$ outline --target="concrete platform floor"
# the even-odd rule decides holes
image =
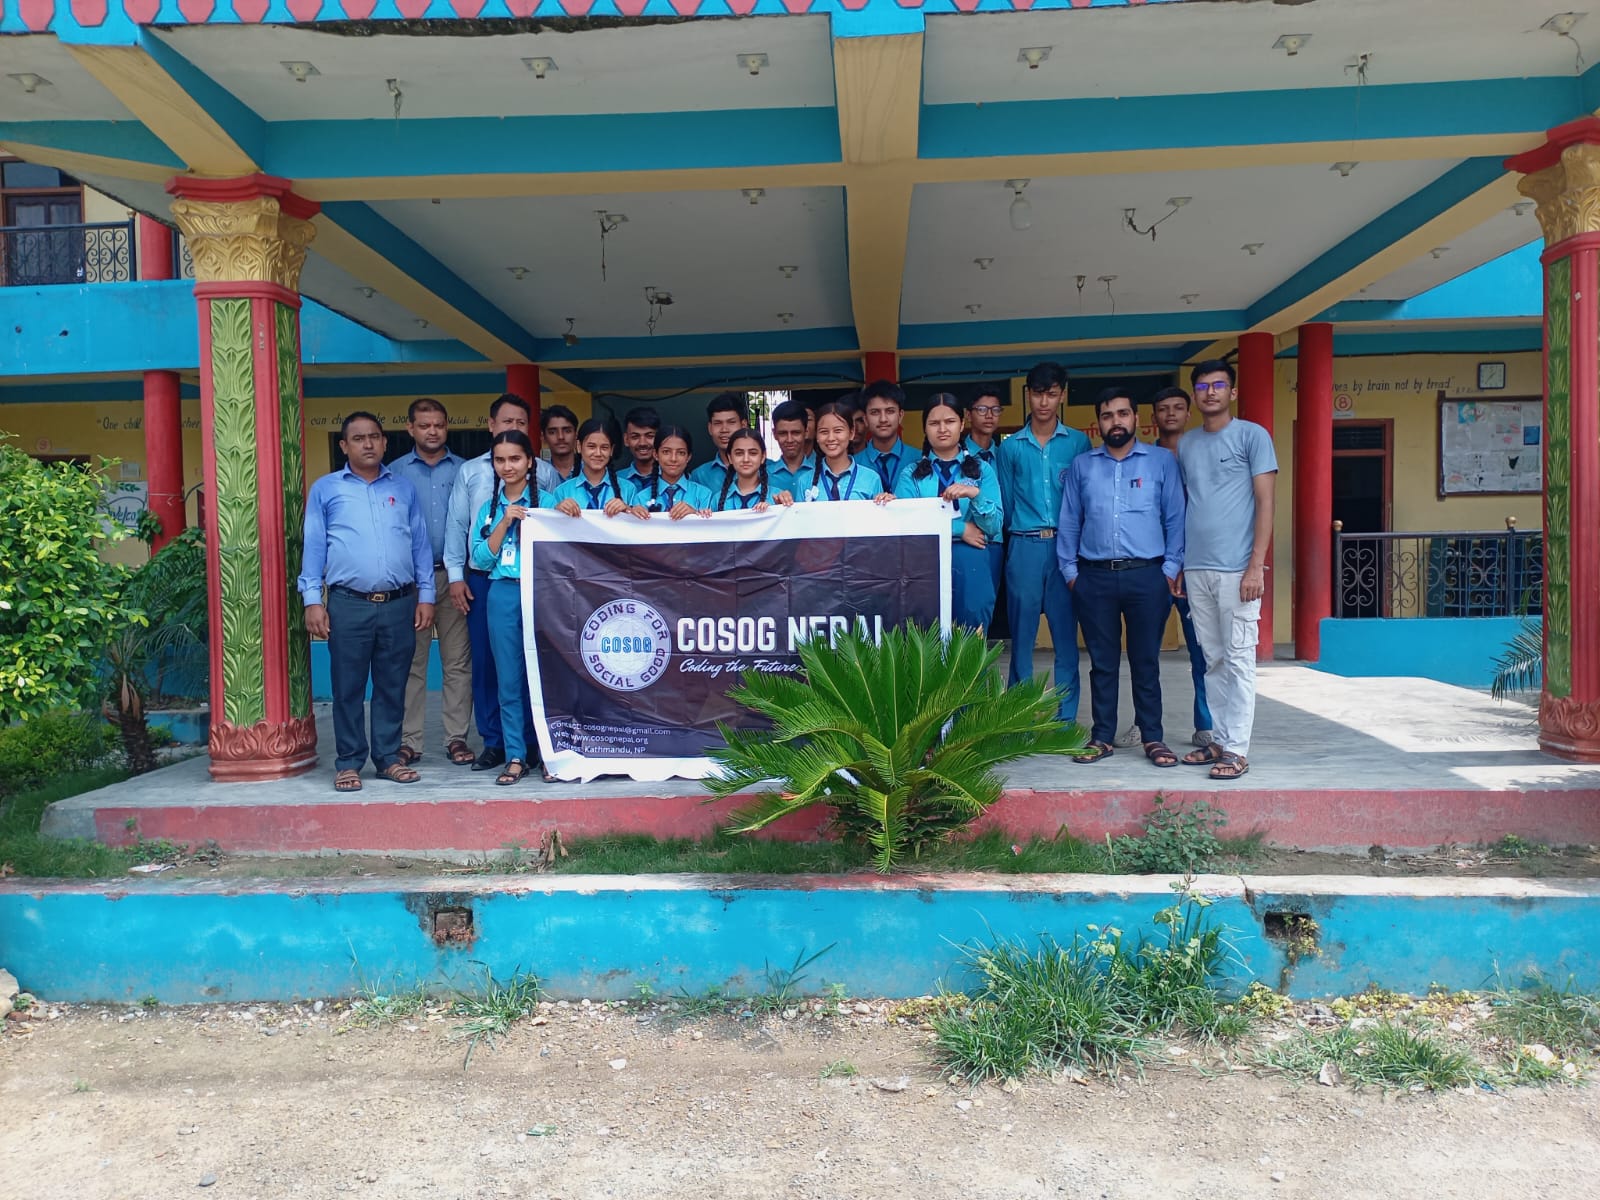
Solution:
[[[1600,766],[1565,763],[1537,749],[1534,708],[1516,701],[1497,703],[1484,693],[1423,679],[1338,677],[1282,660],[1262,665],[1250,773],[1239,782],[1213,781],[1197,767],[1155,768],[1135,746],[1093,765],[1044,756],[1015,763],[993,820],[1020,834],[1052,834],[1064,823],[1078,836],[1097,837],[1133,828],[1158,791],[1180,798],[1206,797],[1230,812],[1232,830],[1264,829],[1275,842],[1311,847],[1421,846],[1494,839],[1508,832],[1560,843],[1600,841]],[[638,783],[627,779],[495,787],[492,772],[475,773],[444,761],[436,696],[419,783],[403,786],[366,776],[364,790],[352,796],[332,791],[331,719],[324,705],[317,710],[325,766],[297,778],[265,784],[212,783],[204,756],[55,804],[45,817],[45,833],[122,842],[137,836],[218,842],[226,849],[260,853],[353,850],[491,850],[557,825],[566,837],[621,828],[684,836],[709,830],[722,810],[705,806],[699,782]],[[1177,651],[1162,656],[1166,738],[1180,754],[1189,748],[1191,697],[1187,658]],[[804,838],[818,829],[816,819],[790,821],[778,834]],[[1120,727],[1132,721],[1124,679]],[[1079,720],[1089,721],[1089,700],[1084,694]]]

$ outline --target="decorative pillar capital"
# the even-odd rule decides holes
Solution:
[[[262,174],[235,179],[205,179],[181,177],[170,182],[167,191],[177,197],[172,204],[172,214],[188,243],[195,266],[196,282],[201,284],[268,283],[297,293],[306,252],[316,233],[310,219],[318,210],[318,205],[293,194],[287,181]]]
[[[1553,247],[1575,236],[1600,233],[1600,118],[1587,117],[1550,130],[1543,146],[1506,160],[1506,169],[1524,174],[1517,190],[1535,202],[1537,216],[1548,247]]]

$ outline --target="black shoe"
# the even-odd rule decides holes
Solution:
[[[486,747],[470,768],[474,771],[484,771],[493,769],[502,765],[507,761],[503,748],[496,747],[494,748]]]

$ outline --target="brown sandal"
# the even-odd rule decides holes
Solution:
[[[1178,756],[1163,742],[1156,741],[1144,743],[1144,753],[1148,760],[1159,768],[1170,768],[1178,765]]]
[[[449,742],[446,748],[447,758],[452,765],[471,766],[476,760],[476,756],[466,741],[458,738]]]
[[[408,767],[412,764],[420,760],[423,756],[421,752],[417,751],[406,745],[402,745],[397,753],[397,759],[403,765]]]
[[[1223,752],[1221,757],[1209,773],[1211,779],[1222,781],[1229,781],[1238,779],[1249,772],[1249,765],[1245,757],[1229,752]]]
[[[499,786],[511,786],[520,782],[526,776],[527,768],[523,760],[514,758],[507,761],[494,782]]]
[[[1203,746],[1184,755],[1180,761],[1186,765],[1206,767],[1221,761],[1226,753],[1213,743]]]
[[[343,769],[336,772],[334,783],[334,790],[341,792],[353,792],[361,790],[363,786],[359,771],[352,769]]]
[[[377,777],[401,784],[409,784],[419,781],[421,777],[418,772],[400,761],[395,761],[377,772]]]
[[[1082,764],[1097,762],[1114,754],[1114,747],[1109,743],[1101,741],[1089,741],[1083,749],[1075,755],[1073,761]]]

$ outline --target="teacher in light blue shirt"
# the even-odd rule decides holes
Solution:
[[[304,602],[307,632],[328,640],[336,749],[335,791],[350,792],[362,789],[360,771],[370,756],[379,777],[399,783],[415,783],[420,775],[399,757],[406,683],[419,633],[433,624],[435,593],[433,555],[424,514],[414,486],[382,463],[387,444],[380,420],[368,412],[354,412],[344,419],[339,446],[347,460],[345,467],[317,480],[309,491],[305,515],[302,566],[297,585]],[[370,741],[362,717],[369,675],[371,680]]]
[[[1159,652],[1172,597],[1181,593],[1185,532],[1185,497],[1177,460],[1168,450],[1137,441],[1137,408],[1126,389],[1110,386],[1097,395],[1095,407],[1103,444],[1073,461],[1063,489],[1056,547],[1059,570],[1069,589],[1090,660],[1092,727],[1089,754],[1074,761],[1095,762],[1113,754],[1124,624],[1136,723],[1142,732],[1145,756],[1158,767],[1174,767],[1179,760],[1163,741]]]

